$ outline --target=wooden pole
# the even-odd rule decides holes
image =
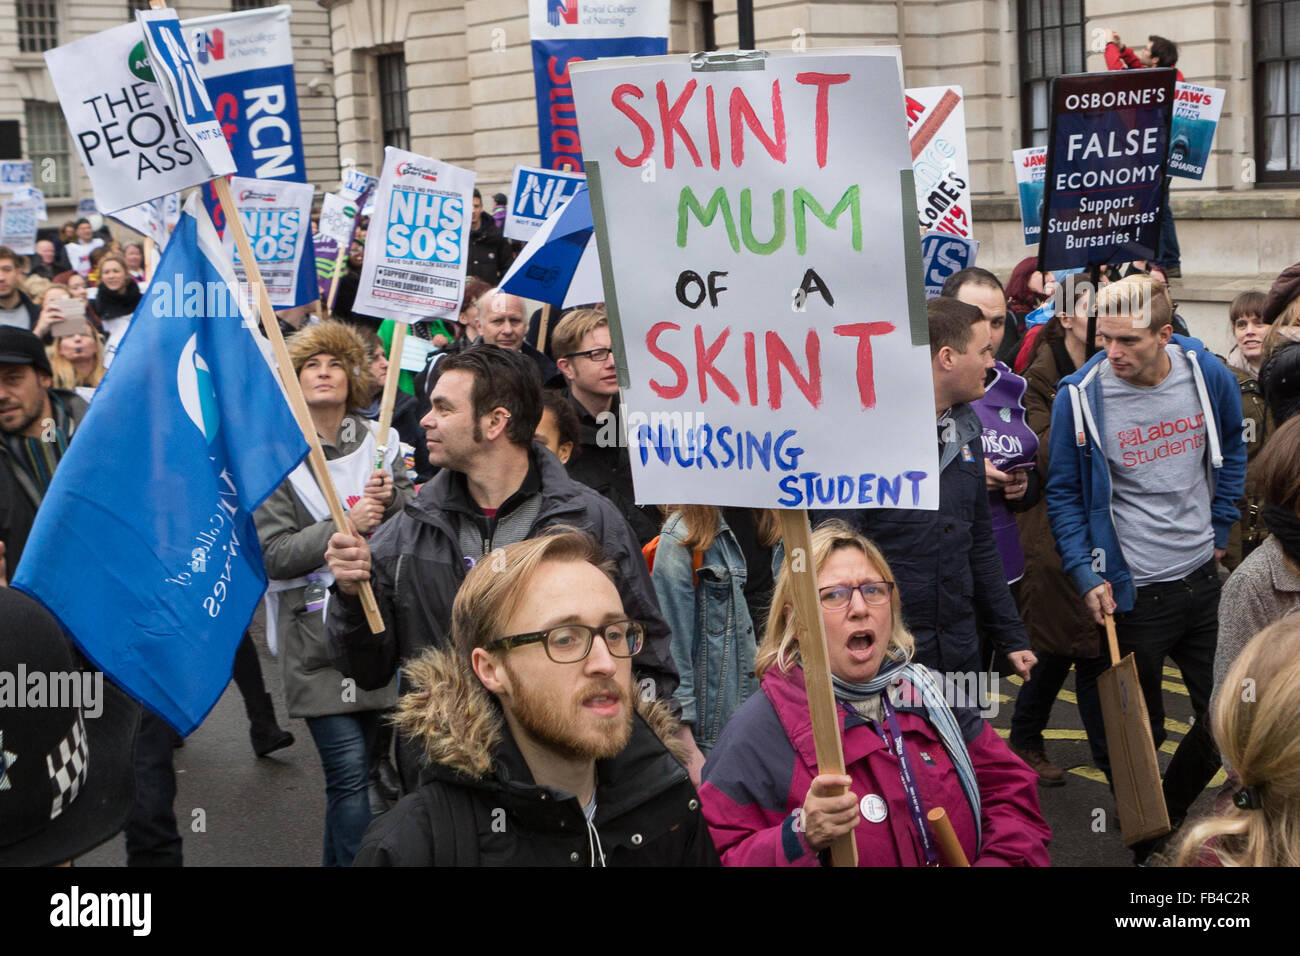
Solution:
[[[382,469],[387,450],[387,443],[401,370],[401,357],[408,328],[407,322],[395,321],[394,333],[389,351],[389,360],[379,419],[379,442],[376,452],[375,470]]]
[[[346,244],[340,244],[333,267],[326,305],[327,312],[332,315],[342,264],[348,252],[350,241]]]
[[[325,457],[290,357],[269,299],[252,249],[238,213],[226,178],[222,175],[212,181],[243,264],[250,289],[254,291],[263,328],[271,344],[290,405],[309,446],[309,460],[311,468],[328,505],[337,531],[352,535],[353,530],[347,520],[329,471]],[[361,581],[360,596],[367,619],[373,633],[381,633],[384,627],[370,583]]]
[[[153,272],[153,258],[155,254],[155,244],[153,239],[149,237],[145,237],[143,247],[143,261],[142,265],[145,284],[151,279]]]
[[[837,708],[834,697],[823,622],[816,582],[816,569],[812,563],[811,530],[807,510],[798,509],[778,511],[782,530],[786,567],[793,583],[794,616],[812,724],[819,774],[845,774],[845,768]],[[834,840],[831,846],[832,864],[838,867],[857,867],[858,859],[854,834],[850,832]]]
[[[1117,640],[1117,635],[1113,615],[1107,612],[1104,617],[1108,643],[1108,647],[1112,666],[1117,666],[1120,662],[1121,658]]]
[[[939,806],[927,812],[927,819],[930,823],[931,829],[938,841],[944,857],[951,867],[969,867],[970,865],[944,809]]]
[[[539,351],[550,357],[548,338],[553,306],[544,302],[540,321],[536,346]]]

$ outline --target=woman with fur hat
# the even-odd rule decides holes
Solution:
[[[379,691],[362,691],[331,666],[322,623],[332,580],[323,556],[334,528],[324,496],[304,462],[255,514],[268,575],[268,642],[279,651],[289,715],[305,718],[322,759],[327,791],[323,860],[326,866],[350,866],[371,817],[368,793],[370,746],[378,730],[380,712],[396,703],[395,682]],[[330,321],[304,329],[288,339],[289,352],[342,505],[356,530],[366,535],[402,508],[411,496],[411,483],[401,458],[396,430],[389,429],[383,470],[373,469],[378,442],[374,426],[355,410],[367,404],[371,388],[366,350],[354,331],[341,322]]]

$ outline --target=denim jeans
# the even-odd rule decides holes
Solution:
[[[182,866],[182,840],[179,834],[173,805],[176,794],[176,782],[173,763],[175,733],[170,726],[146,708],[142,708],[140,726],[135,743],[134,760],[136,784],[136,799],[125,828],[127,866]]]
[[[1110,770],[1104,725],[1097,688],[1097,677],[1110,666],[1108,658],[1075,658],[1044,652],[1035,652],[1038,660],[1031,673],[1031,679],[1021,687],[1016,700],[1010,731],[1010,745],[1020,750],[1039,751],[1044,749],[1043,730],[1047,727],[1052,707],[1072,667],[1076,669],[1076,694],[1080,716],[1086,732],[1093,764],[1110,778]]]
[[[307,723],[321,758],[325,776],[327,801],[323,847],[323,866],[350,866],[372,817],[368,793],[370,773],[370,750],[377,732],[380,711],[360,711],[351,713],[307,718]]]
[[[1163,789],[1171,823],[1177,825],[1220,767],[1221,761],[1209,729],[1208,705],[1213,685],[1212,669],[1217,639],[1219,599],[1221,584],[1213,559],[1182,579],[1138,587],[1133,610],[1115,615],[1120,654],[1133,653],[1148,712],[1164,714],[1161,702],[1164,658],[1171,657],[1180,669],[1195,714],[1191,730],[1182,738],[1164,775]]]

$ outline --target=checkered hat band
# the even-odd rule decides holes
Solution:
[[[76,798],[88,775],[89,753],[83,716],[79,710],[76,721],[52,753],[48,754],[46,759],[52,794],[51,820],[57,818]]]

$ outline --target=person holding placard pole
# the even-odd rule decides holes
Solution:
[[[784,567],[776,584],[770,617],[755,667],[763,686],[732,718],[706,763],[700,794],[705,817],[724,866],[815,866],[835,839],[852,832],[861,866],[938,866],[941,853],[925,811],[944,808],[966,857],[976,865],[1046,866],[1050,830],[1040,814],[1034,773],[1016,757],[952,684],[912,659],[914,644],[904,624],[900,596],[887,560],[874,544],[839,521],[829,521],[812,532],[808,563],[815,571],[838,722],[847,764],[845,774],[819,774],[794,611],[794,574]]]
[[[268,641],[279,645],[289,715],[306,718],[324,767],[327,795],[323,860],[325,866],[349,866],[371,817],[369,800],[370,746],[378,730],[379,713],[396,703],[396,683],[369,691],[349,690],[343,676],[329,666],[324,639],[324,611],[329,580],[323,566],[325,546],[333,529],[329,511],[305,467],[300,466],[255,513],[270,585],[267,604]],[[340,495],[357,499],[348,512],[349,525],[364,535],[401,510],[412,494],[405,466],[394,464],[398,450],[394,435],[386,443],[392,446],[383,471],[371,468],[378,440],[367,421],[355,411],[370,397],[369,373],[365,350],[359,338],[343,323],[323,323],[295,334],[289,341],[290,354]]]

